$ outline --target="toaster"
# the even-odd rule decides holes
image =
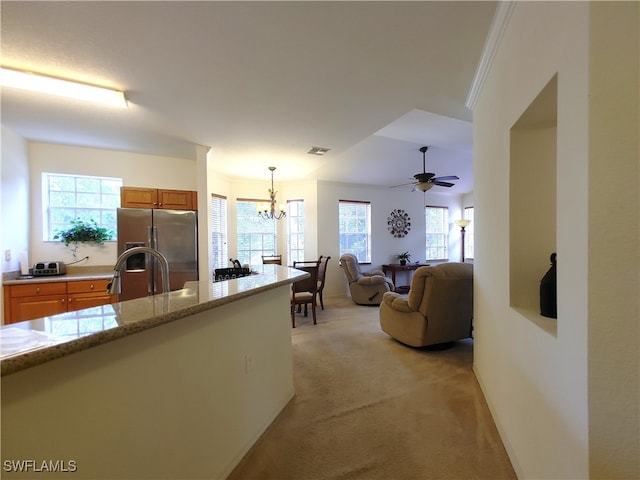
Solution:
[[[32,270],[32,276],[49,276],[62,275],[66,274],[66,266],[64,262],[56,261],[51,261],[47,262],[39,262],[34,264]]]

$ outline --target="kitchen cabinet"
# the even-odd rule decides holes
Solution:
[[[5,324],[12,323],[66,312],[67,308],[66,301],[67,297],[66,292],[66,282],[56,282],[54,283],[32,283],[21,285],[17,285],[5,286]],[[10,311],[7,316],[7,309]]]
[[[4,285],[5,313],[4,318],[5,324],[13,323],[107,304],[115,302],[117,297],[107,294],[107,285],[110,280],[106,279],[62,281],[35,283],[28,283],[17,285]]]
[[[187,210],[197,210],[197,192],[193,191],[134,187],[121,187],[121,207],[126,208],[149,208],[164,209]]]
[[[108,294],[107,290],[107,286],[111,279],[100,279],[98,280],[91,280],[73,281],[67,282],[67,311],[73,311],[108,304],[115,301],[114,296]]]

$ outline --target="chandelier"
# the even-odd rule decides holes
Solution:
[[[264,219],[271,219],[280,220],[286,216],[285,206],[284,204],[276,205],[276,192],[274,189],[273,173],[276,167],[268,167],[271,172],[271,187],[269,191],[270,202],[262,202],[257,205],[258,215]]]

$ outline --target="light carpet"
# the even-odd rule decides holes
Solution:
[[[356,306],[347,298],[325,299],[325,311],[318,309],[318,325],[313,325],[310,317],[297,316],[296,327],[292,332],[295,396],[231,474],[229,480],[402,479],[516,479],[472,369],[472,340],[458,341],[450,349],[411,348],[394,341],[380,330],[377,307]]]

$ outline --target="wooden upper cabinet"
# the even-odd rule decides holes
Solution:
[[[192,191],[174,190],[158,190],[158,201],[159,205],[157,208],[167,209],[190,210],[194,210],[193,200],[194,196]]]
[[[124,208],[152,208],[163,209],[186,210],[197,210],[197,192],[193,191],[179,190],[159,189],[132,187],[121,187],[121,206]]]
[[[121,206],[124,208],[157,208],[158,200],[158,190],[149,188],[125,187],[121,187]]]

